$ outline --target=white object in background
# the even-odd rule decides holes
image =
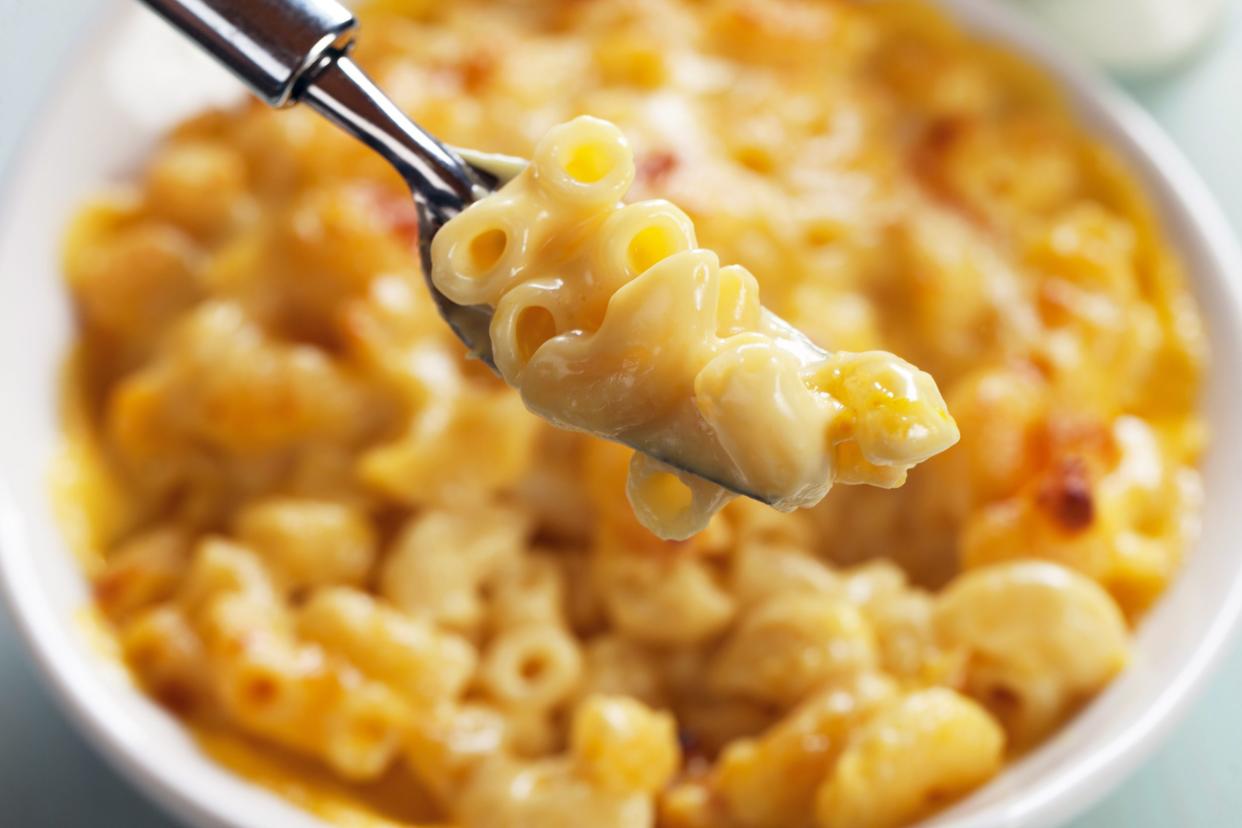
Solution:
[[[1208,39],[1226,6],[1224,0],[1026,0],[1025,5],[1089,57],[1110,69],[1129,74],[1149,74],[1166,69],[1188,56]]]
[[[102,68],[106,75],[107,89],[117,107],[132,121],[135,127],[152,134],[165,130],[208,107],[227,107],[246,100],[246,89],[232,75],[157,16],[146,11],[128,17],[117,35],[118,45],[108,56]]]

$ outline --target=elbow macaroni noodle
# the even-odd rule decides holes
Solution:
[[[619,206],[635,176],[633,154],[620,131],[609,122],[584,116],[553,128],[537,145],[531,164],[498,192],[472,205],[445,225],[432,241],[432,279],[454,303],[492,307],[491,339],[496,367],[532,410],[557,425],[602,435],[639,448],[631,463],[627,493],[640,523],[663,538],[684,539],[701,530],[734,492],[750,493],[785,511],[818,503],[834,480],[891,487],[902,484],[909,468],[955,444],[959,434],[931,377],[892,354],[877,351],[860,354],[823,352],[760,305],[758,280],[740,264],[722,267],[716,254],[698,247],[692,222],[677,206],[658,199]]]
[[[976,788],[1060,727],[1126,666],[1132,629],[1174,576],[1195,532],[1203,433],[1196,395],[1204,351],[1198,313],[1154,216],[1123,165],[1085,136],[1038,74],[907,0],[541,0],[374,0],[366,5],[358,58],[418,121],[453,143],[537,160],[514,186],[462,216],[456,256],[497,257],[495,273],[458,286],[497,307],[498,356],[514,389],[466,354],[436,314],[416,262],[417,219],[404,184],[367,151],[307,110],[270,111],[257,104],[204,113],[173,129],[129,192],[90,203],[68,229],[64,264],[80,337],[67,387],[66,450],[56,478],[70,538],[83,549],[98,604],[138,685],[192,728],[210,754],[336,824],[518,828],[829,828],[907,825]],[[624,496],[633,453],[621,444],[551,427],[523,405],[635,442],[697,428],[690,443],[652,447],[668,459],[696,452],[717,474],[773,494],[822,492],[828,482],[898,484],[906,465],[938,445],[901,430],[903,410],[876,404],[898,365],[885,352],[901,353],[933,374],[962,433],[959,444],[912,469],[902,487],[840,486],[815,506],[786,513],[736,497],[686,541],[661,540],[642,525]],[[688,496],[639,454],[633,482],[660,512]],[[803,371],[779,316],[825,350],[836,374]],[[599,180],[579,189],[557,164],[583,135],[605,148],[580,160]],[[712,484],[690,479],[691,501],[715,506]],[[557,364],[582,372],[553,384]]]

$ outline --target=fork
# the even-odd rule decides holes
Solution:
[[[413,194],[419,221],[419,252],[424,278],[441,316],[472,353],[495,370],[490,334],[492,308],[457,304],[439,291],[431,279],[431,241],[437,231],[469,205],[497,190],[527,164],[521,159],[450,148],[417,125],[396,106],[349,56],[358,25],[351,11],[335,0],[140,0],[230,70],[267,104],[279,108],[305,103],[381,155],[400,173]],[[663,462],[707,479],[713,479],[673,458],[659,457]],[[766,498],[714,479],[722,487],[767,502]],[[789,338],[810,348],[816,347],[790,326]],[[645,447],[629,444],[641,452]]]

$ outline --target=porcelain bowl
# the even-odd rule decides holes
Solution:
[[[90,193],[130,175],[162,128],[201,106],[240,94],[232,82],[136,6],[120,9],[93,29],[90,41],[75,57],[13,162],[0,210],[0,399],[6,400],[0,441],[0,587],[42,676],[71,719],[123,774],[191,825],[237,828],[323,828],[324,823],[212,762],[175,720],[137,691],[117,664],[101,654],[79,621],[88,600],[87,585],[55,522],[47,473],[58,442],[58,376],[72,336],[72,320],[59,273],[59,238],[76,205]],[[1060,825],[1106,793],[1156,747],[1187,708],[1221,659],[1242,607],[1242,556],[1236,551],[1242,525],[1242,343],[1242,260],[1228,226],[1192,169],[1164,135],[1133,104],[992,0],[944,0],[964,26],[1025,54],[1061,81],[1085,125],[1129,160],[1159,207],[1167,233],[1183,256],[1209,327],[1213,358],[1203,399],[1213,438],[1204,466],[1207,494],[1202,535],[1175,583],[1139,628],[1132,667],[1050,741],[1012,765],[991,784],[925,823],[940,828]]]

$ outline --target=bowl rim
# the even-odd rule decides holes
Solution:
[[[989,0],[931,0],[970,33],[1015,51],[1056,81],[1088,130],[1104,134],[1109,147],[1122,153],[1149,192],[1159,187],[1164,194],[1152,200],[1195,219],[1189,231],[1174,241],[1184,248],[1194,248],[1212,263],[1236,324],[1242,317],[1242,251],[1226,218],[1196,171],[1148,114],[1086,63],[1065,51],[1016,11]],[[11,493],[7,467],[0,465],[0,596],[27,653],[58,706],[105,761],[167,811],[195,825],[253,828],[255,819],[216,797],[193,773],[172,763],[160,764],[145,754],[142,737],[109,711],[106,696],[92,692],[101,675],[100,664],[82,657],[64,641],[66,621],[36,599],[41,590],[20,512]],[[1242,563],[1235,567],[1225,597],[1183,668],[1159,691],[1155,703],[1125,729],[1051,773],[1009,803],[999,802],[976,814],[956,815],[957,805],[919,825],[961,828],[995,828],[999,825],[1057,825],[1069,820],[1103,797],[1165,739],[1206,686],[1242,621]],[[78,47],[56,69],[43,102],[30,116],[0,177],[0,229],[6,228],[17,208],[13,191],[21,163],[70,79],[83,71],[127,16],[116,6],[100,8],[77,32]],[[262,811],[288,828],[322,828],[326,823],[297,806],[280,799]],[[252,788],[254,784],[208,758],[204,759],[238,782]],[[66,545],[57,554],[71,554]]]

